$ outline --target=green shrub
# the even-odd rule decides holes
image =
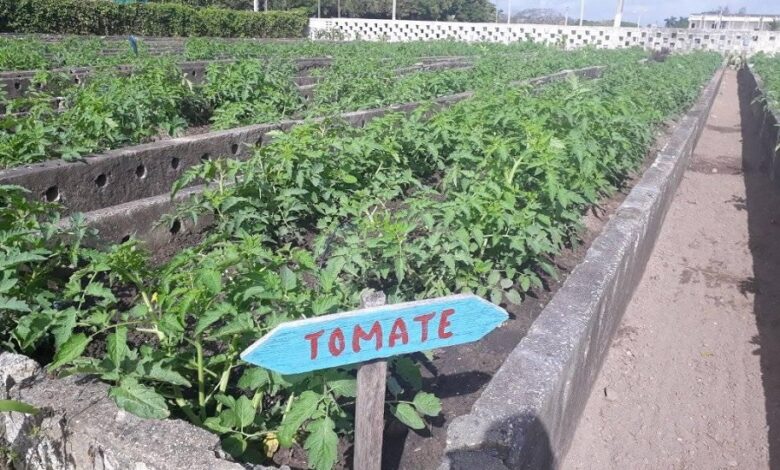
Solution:
[[[121,5],[101,0],[0,0],[0,32],[115,35],[132,34],[152,36],[204,36],[286,38],[304,36],[308,21],[307,12],[302,9],[261,13],[213,8],[196,8],[176,3],[157,3]]]

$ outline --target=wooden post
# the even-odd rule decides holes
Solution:
[[[355,424],[354,462],[353,468],[363,470],[381,470],[381,462],[384,422],[384,412],[387,364],[386,360],[379,359],[359,365],[357,376],[357,390]],[[386,298],[383,292],[368,290],[361,295],[361,306],[365,308],[383,306],[386,302]]]

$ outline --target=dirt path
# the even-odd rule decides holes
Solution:
[[[744,99],[739,100],[737,72],[727,72],[690,166],[679,188],[641,282],[626,313],[579,424],[571,449],[561,467],[565,469],[707,469],[730,468],[753,469],[780,468],[780,405],[780,186],[771,184],[759,166],[758,141]]]

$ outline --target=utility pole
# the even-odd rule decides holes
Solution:
[[[267,12],[268,12],[268,0],[264,0],[264,11]]]
[[[395,21],[396,19],[397,0],[393,0],[392,7],[392,20]]]
[[[317,17],[318,19],[321,18],[321,0],[318,0],[317,3]]]
[[[585,0],[580,0],[580,11],[579,22],[579,26],[583,26],[584,13],[585,5]]]
[[[510,24],[511,20],[511,0],[507,0],[507,24]]]
[[[254,0],[253,9],[254,12],[258,12],[259,10],[259,0]]]
[[[615,16],[613,26],[614,27],[616,28],[621,26],[623,12],[623,8],[624,0],[618,0],[616,13]]]
[[[337,16],[340,20],[341,16],[340,3],[341,0],[337,0]]]
[[[568,5],[565,9],[565,15],[564,26],[568,26],[569,6],[568,8]]]

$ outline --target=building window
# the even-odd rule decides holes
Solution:
[[[696,28],[696,24],[695,22],[691,22],[690,27],[691,29],[695,29]]]

